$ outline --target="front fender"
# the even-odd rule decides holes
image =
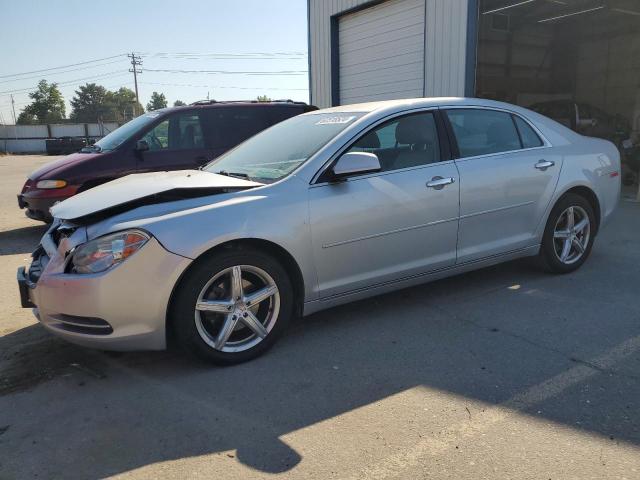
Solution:
[[[264,240],[277,245],[289,253],[298,265],[304,278],[305,290],[305,300],[314,300],[317,289],[315,268],[312,261],[307,192],[309,191],[301,181],[299,186],[294,182],[295,188],[285,185],[275,185],[235,195],[213,205],[206,205],[184,212],[173,213],[139,227],[147,230],[170,252],[192,259],[196,259],[217,246],[231,241],[251,239]]]

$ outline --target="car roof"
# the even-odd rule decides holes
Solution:
[[[338,106],[325,109],[318,112],[326,113],[357,112],[368,113],[381,110],[392,110],[396,109],[401,110],[405,109],[431,107],[450,106],[476,106],[498,108],[510,110],[516,110],[520,108],[514,105],[498,101],[475,98],[457,97],[427,97],[425,98],[416,98],[393,100],[388,100],[356,104]]]
[[[288,100],[275,100],[264,102],[253,100],[232,100],[228,101],[202,100],[186,105],[165,108],[151,111],[154,113],[163,114],[182,109],[219,108],[241,107],[245,108],[274,108],[278,107],[295,108],[303,108],[305,112],[317,110],[317,107],[303,102]]]

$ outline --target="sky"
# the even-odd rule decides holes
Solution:
[[[143,72],[138,78],[140,101],[145,106],[153,91],[164,93],[170,105],[178,99],[188,103],[208,97],[215,100],[253,99],[262,94],[272,98],[308,101],[307,26],[306,0],[114,0],[99,2],[68,0],[49,1],[19,0],[0,0],[2,23],[0,30],[0,123],[12,123],[10,92],[14,94],[16,117],[29,102],[28,91],[41,79],[58,83],[67,104],[67,117],[71,111],[69,103],[79,85],[94,81],[112,91],[124,86],[133,89],[134,83],[126,53],[142,54]],[[51,68],[46,72],[26,73]],[[59,69],[52,68],[80,64]]]

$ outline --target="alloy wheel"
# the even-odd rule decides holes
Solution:
[[[209,280],[202,289],[197,299],[195,307],[195,321],[197,330],[201,338],[213,349],[223,352],[240,352],[250,349],[262,341],[273,328],[278,318],[280,306],[280,293],[272,277],[262,269],[249,265],[237,265],[222,270]]]
[[[559,217],[555,226],[553,240],[555,253],[557,257],[563,264],[568,265],[578,262],[584,255],[589,243],[590,237],[590,221],[587,212],[580,206],[575,205],[567,208]]]

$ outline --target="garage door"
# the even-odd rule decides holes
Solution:
[[[423,97],[424,59],[424,38],[425,4],[424,0],[391,0],[363,10],[340,17],[338,21],[339,89],[341,104],[360,103],[365,101],[418,97]]]

